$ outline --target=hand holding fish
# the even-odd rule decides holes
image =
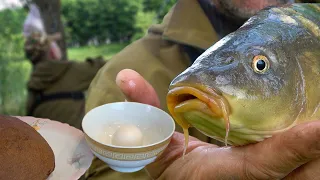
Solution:
[[[146,168],[150,175],[155,179],[191,179],[254,179],[312,179],[320,176],[318,169],[320,162],[320,121],[312,121],[314,122],[302,123],[282,133],[276,135],[261,142],[237,147],[220,147],[200,141],[190,136],[186,155],[184,159],[181,158],[184,147],[184,138],[183,134],[176,132],[173,137],[171,142],[165,152],[152,164]],[[153,87],[136,72],[132,70],[124,70],[118,73],[116,82],[129,101],[132,101],[144,103],[159,107],[160,103],[157,95]]]

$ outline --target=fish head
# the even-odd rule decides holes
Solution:
[[[168,109],[178,124],[184,128],[194,127],[212,138],[222,141],[229,131],[227,142],[232,145],[241,145],[259,141],[271,136],[275,133],[283,131],[293,126],[305,102],[305,98],[302,93],[305,84],[297,56],[299,49],[296,43],[301,43],[302,47],[306,40],[302,38],[298,39],[300,30],[292,28],[290,23],[279,23],[277,18],[270,18],[270,11],[266,10],[248,20],[245,24],[236,31],[226,36],[212,46],[196,59],[194,63],[171,82],[167,99]]]

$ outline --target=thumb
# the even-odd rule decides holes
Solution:
[[[246,159],[250,167],[247,167],[251,175],[258,174],[266,175],[270,177],[283,177],[287,175],[292,171],[302,165],[312,160],[314,160],[320,157],[320,121],[315,121],[298,125],[292,128],[285,132],[275,135],[271,138],[267,139],[264,142],[242,147],[245,148]]]
[[[120,71],[117,75],[116,79],[116,83],[126,97],[126,100],[136,102],[147,104],[160,108],[160,102],[155,90],[154,89],[141,75],[133,70],[129,69],[125,69]]]

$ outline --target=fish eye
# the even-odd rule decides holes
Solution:
[[[261,74],[265,73],[268,69],[269,69],[270,65],[269,61],[267,57],[262,55],[258,55],[253,58],[252,67],[255,72]]]

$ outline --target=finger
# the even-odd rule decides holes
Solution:
[[[315,160],[314,160],[306,164],[305,164],[292,172],[286,177],[283,179],[288,180],[302,180],[300,179],[309,180],[314,180],[319,179],[320,175],[319,167],[320,165],[320,158]]]
[[[275,135],[271,138],[267,139],[263,142],[243,147],[245,151],[244,157],[246,161],[245,169],[248,176],[253,176],[260,175],[260,177],[264,175],[270,178],[282,178],[289,174],[292,171],[302,165],[312,160],[320,158],[320,121],[315,121],[298,125],[292,128],[285,132]]]
[[[130,101],[137,102],[151,105],[156,107],[160,107],[160,102],[156,92],[154,89],[141,75],[134,71],[130,69],[124,69],[118,73],[116,79],[116,83],[121,90],[123,92],[129,102]]]

